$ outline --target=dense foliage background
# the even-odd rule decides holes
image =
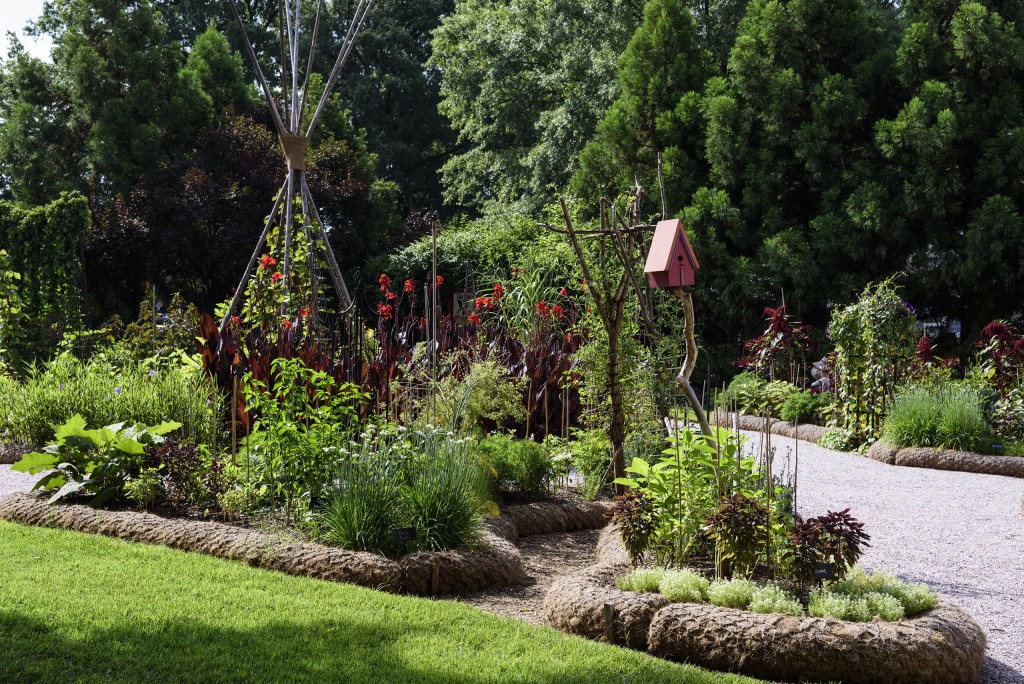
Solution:
[[[903,290],[925,320],[962,322],[962,354],[986,321],[1020,316],[1024,285],[1024,5],[1008,1],[906,0],[648,0],[380,0],[313,148],[310,179],[346,275],[372,288],[380,270],[423,278],[427,245],[415,243],[437,217],[450,227],[441,254],[452,287],[480,266],[496,277],[527,260],[568,269],[563,245],[538,226],[557,194],[572,191],[584,216],[595,213],[599,196],[621,196],[638,182],[648,189],[648,218],[659,218],[658,159],[662,159],[667,214],[683,217],[702,264],[695,295],[701,338],[717,372],[726,371],[744,339],[760,329],[761,309],[782,303],[802,321],[823,326],[832,307],[850,302],[866,283],[903,270]],[[225,2],[198,0],[52,0],[35,27],[55,39],[50,63],[37,60],[15,45],[0,66],[0,192],[10,204],[5,225],[25,225],[34,208],[85,197],[89,216],[33,236],[50,242],[24,251],[8,228],[0,236],[17,272],[35,273],[57,258],[61,293],[74,292],[93,325],[116,313],[128,320],[148,281],[208,309],[231,293],[284,169]],[[267,73],[277,74],[276,1],[249,0],[240,4]],[[327,1],[316,65],[326,73],[355,2]],[[669,301],[659,316],[671,326],[675,305]],[[64,263],[77,246],[77,264]]]

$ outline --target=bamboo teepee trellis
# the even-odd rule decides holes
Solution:
[[[228,0],[232,12],[239,27],[243,44],[255,70],[259,85],[268,105],[287,162],[287,175],[277,195],[263,231],[220,325],[222,335],[239,304],[272,229],[284,226],[282,272],[285,295],[282,299],[282,308],[287,299],[293,273],[292,243],[297,234],[296,217],[300,215],[311,284],[310,289],[315,293],[318,289],[314,264],[316,247],[322,248],[323,258],[343,312],[351,313],[353,303],[337,263],[305,177],[305,158],[308,145],[375,0],[360,0],[343,39],[339,52],[320,99],[304,132],[302,126],[310,93],[310,77],[315,56],[317,36],[325,0],[318,0],[312,38],[304,73],[301,69],[299,56],[302,0],[281,0],[281,7],[282,84],[284,104],[283,114],[267,81],[234,0]],[[313,316],[317,314],[317,298],[313,297]],[[302,212],[296,211],[297,203]]]

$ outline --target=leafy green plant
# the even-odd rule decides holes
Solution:
[[[770,512],[767,507],[755,499],[739,494],[735,494],[722,501],[718,510],[705,521],[705,531],[715,543],[725,574],[749,575],[767,546]]]
[[[708,580],[695,571],[688,569],[672,570],[665,572],[658,587],[658,591],[672,602],[678,602],[699,603],[706,599],[709,586]]]
[[[611,459],[611,446],[609,438],[604,430],[585,430],[577,428],[572,430],[573,439],[567,444],[572,455],[572,462],[578,476],[582,478],[582,495],[587,499],[594,499],[606,483]]]
[[[541,445],[531,440],[520,440],[504,432],[486,436],[477,443],[476,449],[479,454],[493,470],[495,483],[499,489],[513,489],[522,493],[539,494],[545,490],[553,472],[551,460]]]
[[[655,508],[654,502],[643,490],[635,489],[616,499],[609,515],[621,538],[630,561],[635,566],[643,560],[645,552],[650,548],[656,531],[656,526],[654,518]]]
[[[1017,388],[1008,392],[1006,398],[1000,399],[993,406],[991,419],[994,429],[1000,438],[1011,441],[1024,442],[1024,388]]]
[[[338,382],[326,372],[309,368],[301,360],[278,357],[271,362],[271,373],[267,382],[256,379],[249,372],[243,382],[247,409],[257,416],[253,424],[253,432],[247,437],[246,450],[251,468],[270,494],[272,506],[283,498],[286,519],[293,514],[300,500],[307,505],[318,497],[322,488],[329,481],[335,466],[338,445],[348,431],[355,428],[358,406],[365,396],[354,384]]]
[[[623,576],[617,577],[615,581],[616,587],[624,591],[629,591],[651,593],[658,592],[660,585],[666,573],[665,570],[658,568],[637,568]]]
[[[368,460],[357,458],[344,459],[339,464],[335,479],[335,484],[330,493],[320,521],[323,530],[322,539],[328,543],[348,549],[393,554],[401,548],[400,542],[394,539],[393,530],[404,526],[408,516],[404,515],[403,476],[401,464],[386,457]]]
[[[714,605],[738,609],[746,609],[750,604],[757,586],[751,580],[740,578],[735,578],[728,580],[717,580],[710,583],[707,592],[708,601]]]
[[[717,436],[717,448],[711,447],[708,436],[694,434],[687,428],[667,439],[668,445],[661,458],[652,464],[636,457],[626,470],[632,477],[615,479],[617,483],[642,492],[653,502],[653,518],[655,530],[651,542],[660,562],[667,564],[678,563],[698,550],[702,551],[709,541],[702,523],[718,510],[721,498],[737,494],[753,497],[760,487],[760,476],[755,467],[755,460],[744,456],[740,448],[739,438],[723,430]]]
[[[55,491],[47,502],[51,504],[71,495],[91,496],[90,505],[98,507],[111,498],[121,494],[127,481],[138,475],[143,467],[145,447],[163,441],[163,435],[182,427],[180,423],[167,422],[151,427],[136,425],[127,427],[122,423],[114,424],[98,429],[89,430],[83,417],[76,415],[56,430],[54,443],[47,446],[44,451],[27,454],[17,463],[12,466],[12,470],[33,474],[51,470],[34,485],[33,490]]]
[[[452,439],[450,435],[435,433],[426,437],[422,458],[413,459],[408,474],[408,489],[406,495],[410,526],[417,528],[417,547],[426,550],[443,550],[462,547],[473,547],[479,543],[484,529],[481,510],[487,498],[488,485],[485,474],[465,442]]]
[[[831,403],[831,395],[824,393],[815,393],[808,390],[803,390],[791,394],[784,400],[778,413],[781,419],[791,423],[811,423],[820,424],[824,422],[824,418]]]
[[[815,617],[830,617],[847,621],[864,622],[870,621],[872,617],[866,599],[862,597],[852,597],[831,592],[827,590],[820,589],[812,592],[808,605],[808,615]]]
[[[804,608],[797,598],[776,583],[769,583],[764,585],[757,586],[753,592],[747,609],[756,613],[778,613],[799,616],[804,615]]]
[[[819,446],[838,451],[847,451],[856,447],[852,432],[844,429],[829,429],[818,441]]]
[[[744,372],[737,375],[731,380],[724,393],[719,396],[719,404],[721,408],[729,410],[735,407],[740,413],[756,414],[763,405],[763,392],[769,381],[752,372]]]
[[[905,582],[888,573],[876,572],[869,574],[859,567],[851,570],[844,579],[828,582],[827,589],[832,593],[852,597],[863,597],[874,593],[888,596],[897,601],[908,618],[932,608],[938,603],[938,595],[925,585]]]
[[[161,479],[156,469],[143,469],[139,475],[127,481],[124,486],[125,496],[142,508],[148,510],[158,499],[162,493]]]

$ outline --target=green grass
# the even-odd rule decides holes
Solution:
[[[744,678],[711,673],[488,614],[455,603],[396,596],[357,587],[288,576],[210,557],[90,535],[0,523],[0,682],[380,682],[754,682]]]

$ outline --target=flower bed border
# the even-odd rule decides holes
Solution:
[[[16,463],[21,459],[23,455],[40,450],[20,444],[0,442],[0,464],[12,464]]]
[[[909,682],[933,682],[939,684],[965,684],[975,680],[983,665],[986,642],[984,632],[968,614],[945,601],[920,616],[896,622],[853,623],[835,619],[761,614],[702,604],[670,604],[664,596],[622,591],[614,587],[614,577],[631,568],[618,536],[610,526],[601,533],[596,565],[554,582],[545,599],[542,616],[550,625],[569,633],[630,646],[669,659],[778,681]],[[613,623],[607,626],[604,613],[608,605],[613,606]]]
[[[471,593],[485,588],[520,583],[524,577],[522,558],[511,541],[523,535],[602,528],[607,505],[596,502],[542,502],[509,507],[500,518],[487,518],[484,547],[471,551],[417,552],[395,560],[373,553],[352,551],[311,543],[293,541],[280,536],[213,521],[166,518],[154,514],[132,511],[107,511],[80,505],[50,505],[37,496],[16,493],[0,500],[0,519],[18,523],[104,535],[142,543],[157,544],[243,562],[256,567],[331,581],[345,582],[386,591],[419,595]]]

